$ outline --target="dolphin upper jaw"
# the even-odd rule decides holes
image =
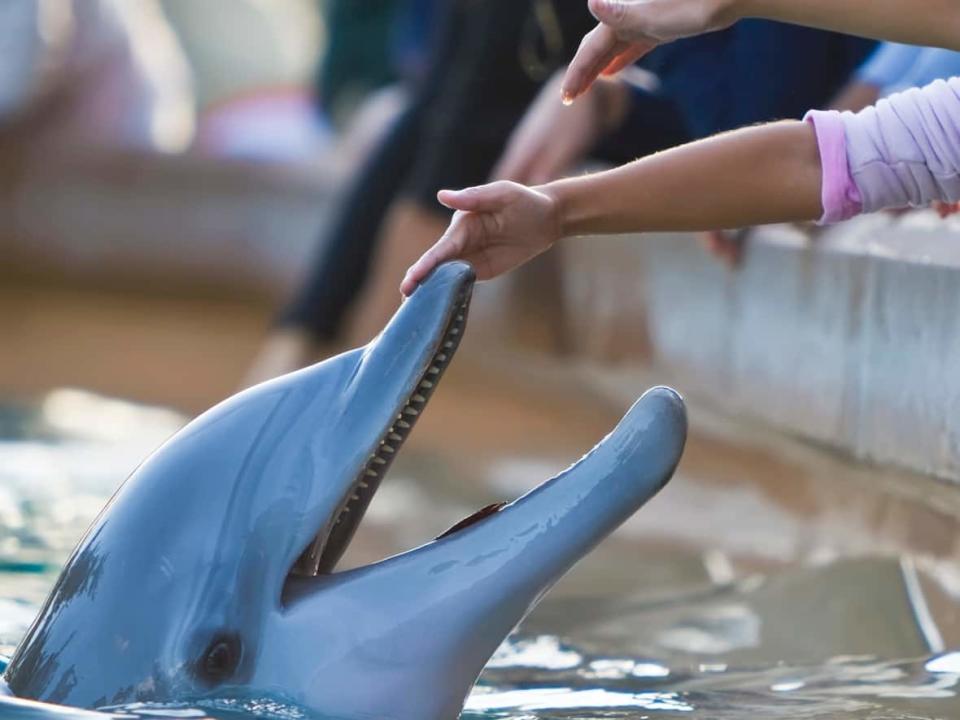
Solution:
[[[340,400],[341,412],[337,420],[346,436],[365,434],[368,442],[362,451],[363,462],[344,478],[349,480],[343,487],[335,509],[324,508],[320,514],[324,516],[323,526],[297,560],[294,570],[297,575],[313,576],[331,571],[339,561],[379,485],[429,400],[462,339],[474,278],[473,270],[462,262],[439,267],[432,282],[419,288],[401,307],[394,319],[358,356],[356,368]]]
[[[474,279],[473,269],[462,262],[439,267],[400,308],[385,329],[366,346],[238,393],[193,420],[138,467],[94,522],[66,564],[48,600],[15,653],[4,677],[17,696],[83,707],[161,700],[217,691],[225,682],[201,678],[202,654],[235,637],[241,637],[230,679],[245,685],[251,678],[270,614],[282,611],[284,590],[291,577],[325,571],[339,559],[376,487],[365,469],[376,466],[379,480],[389,463],[388,432],[408,433],[432,388],[459,344]]]

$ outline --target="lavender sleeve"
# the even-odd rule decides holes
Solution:
[[[862,212],[872,212],[891,207],[922,206],[937,200],[954,202],[960,199],[960,79],[952,78],[891,96],[860,112],[812,111],[804,118],[815,128],[823,170],[822,195],[824,213],[820,223],[837,222]]]

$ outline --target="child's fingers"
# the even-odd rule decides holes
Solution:
[[[409,296],[434,268],[446,261],[457,258],[462,250],[462,243],[459,238],[459,230],[456,216],[451,225],[441,238],[416,261],[407,271],[399,289],[404,296]]]
[[[418,259],[407,271],[400,285],[400,290],[403,296],[409,297],[434,267],[440,263],[432,247]]]
[[[498,181],[489,184],[456,191],[452,190],[439,190],[437,197],[439,202],[445,206],[454,210],[474,212],[490,212],[499,209],[503,204],[507,189],[511,184],[506,181]]]

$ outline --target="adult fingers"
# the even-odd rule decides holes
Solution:
[[[623,0],[588,0],[588,7],[592,15],[600,22],[612,28],[620,37],[629,38],[644,34],[648,12],[649,3],[643,2],[630,2]]]
[[[506,200],[506,195],[511,185],[509,181],[497,181],[489,184],[458,190],[440,190],[437,196],[439,202],[450,209],[474,212],[490,212],[499,209]]]
[[[620,53],[626,49],[626,45],[619,41],[611,28],[601,24],[584,36],[573,59],[567,69],[561,87],[561,99],[568,104],[588,89],[593,82],[600,74]]]
[[[611,76],[618,73],[638,60],[643,57],[656,47],[656,43],[652,42],[640,42],[634,43],[626,50],[615,57],[613,61],[604,68],[601,74],[604,76]]]

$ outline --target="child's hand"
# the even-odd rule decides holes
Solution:
[[[408,297],[433,268],[446,261],[457,259],[471,262],[480,280],[491,279],[522,264],[548,249],[561,236],[557,200],[544,188],[531,188],[509,181],[499,181],[490,184],[458,191],[443,190],[437,195],[441,203],[457,211],[443,236],[407,272],[400,289]]]
[[[588,89],[600,75],[613,75],[634,62],[660,44],[726,27],[736,21],[731,0],[589,0],[589,8],[600,24],[584,37],[565,75],[561,93],[565,102],[572,101]]]

